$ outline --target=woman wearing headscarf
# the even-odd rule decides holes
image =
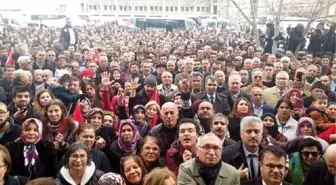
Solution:
[[[126,185],[124,178],[120,175],[115,173],[109,172],[111,173],[107,173],[102,176],[99,180],[97,184],[98,185]]]
[[[278,130],[278,125],[277,121],[275,117],[272,113],[265,113],[267,114],[263,114],[261,118],[263,122],[263,125],[267,128],[268,132],[268,134],[274,138],[276,140],[280,142],[287,142],[287,138],[281,133]]]
[[[132,112],[132,117],[134,125],[135,125],[138,130],[141,137],[143,137],[147,136],[148,133],[151,128],[151,126],[146,122],[145,115],[146,111],[145,106],[141,105],[135,105]]]
[[[111,163],[112,168],[112,172],[120,173],[120,161],[121,157],[122,157],[129,154],[136,154],[136,155],[140,154],[141,150],[142,143],[142,139],[137,128],[136,127],[133,123],[131,119],[126,119],[128,120],[122,120],[120,121],[119,134],[118,138],[112,142],[108,151],[107,152],[108,157]]]
[[[57,160],[56,153],[53,147],[52,143],[42,140],[42,124],[40,120],[34,118],[30,118],[25,121],[22,125],[22,132],[21,137],[7,145],[8,150],[12,159],[14,159],[12,162],[12,174],[26,177],[29,179],[33,179],[41,177],[46,177],[55,176],[57,171]]]
[[[315,138],[315,139],[321,143],[324,152],[326,150],[329,145],[327,142],[320,138],[315,134],[317,134],[316,125],[312,119],[308,117],[301,117],[298,122],[296,133],[297,136],[311,136]]]
[[[288,100],[292,103],[293,107],[292,115],[295,120],[297,120],[301,117],[305,115],[305,111],[303,105],[303,99],[301,91],[298,89],[293,88],[288,91],[286,96],[287,100]]]

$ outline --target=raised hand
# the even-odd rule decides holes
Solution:
[[[184,78],[185,79],[180,80],[179,85],[181,93],[188,93],[189,91],[189,86],[188,79]]]
[[[111,85],[110,77],[110,73],[108,72],[103,72],[101,75],[101,84],[104,89],[107,89],[109,85]]]

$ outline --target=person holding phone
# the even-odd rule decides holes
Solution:
[[[305,115],[304,114],[305,109],[303,105],[303,99],[301,93],[302,92],[298,89],[292,89],[288,91],[286,98],[290,101],[292,102],[294,110],[293,111],[293,118],[297,120],[301,117]]]

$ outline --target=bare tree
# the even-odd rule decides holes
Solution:
[[[255,40],[257,48],[258,47],[260,47],[259,33],[257,27],[258,12],[259,0],[250,0],[250,11],[251,15],[250,16],[246,14],[243,10],[238,4],[235,0],[229,0],[238,10],[243,17],[245,18],[248,23],[252,28],[252,32],[254,40]]]

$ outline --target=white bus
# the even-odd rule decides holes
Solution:
[[[137,28],[144,29],[148,28],[161,29],[170,29],[173,31],[177,29],[191,29],[196,27],[197,25],[195,21],[191,19],[187,18],[173,18],[165,17],[159,18],[149,17],[146,17],[142,18],[137,18],[131,19],[131,23],[133,28]]]

